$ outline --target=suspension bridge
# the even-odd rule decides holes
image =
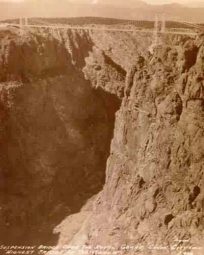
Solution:
[[[29,18],[25,17],[23,17],[19,18],[19,22],[15,23],[1,23],[1,26],[13,26],[17,27],[22,31],[28,28],[48,29],[53,30],[66,30],[70,29],[75,30],[82,30],[101,31],[124,32],[152,33],[153,35],[153,45],[157,45],[161,44],[161,35],[164,34],[171,34],[184,35],[195,36],[200,32],[204,32],[204,26],[199,25],[191,22],[185,21],[181,21],[177,16],[167,20],[170,21],[176,22],[179,24],[185,25],[185,27],[189,27],[189,29],[187,30],[178,31],[167,29],[167,21],[165,16],[164,14],[162,15],[157,15],[155,16],[154,27],[153,29],[149,29],[134,27],[125,27],[125,26],[121,28],[105,26],[81,26],[73,25],[75,26],[70,25],[54,24],[49,23],[45,21],[41,20],[40,24],[29,24]]]

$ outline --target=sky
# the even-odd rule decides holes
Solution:
[[[204,5],[204,0],[143,0],[143,1],[148,3],[149,4],[160,4],[177,3],[186,5],[194,3]],[[92,2],[93,3],[97,3],[98,0],[68,0],[66,1],[70,1],[78,3],[84,3],[88,2],[88,3]],[[37,1],[41,1],[39,0],[0,0],[0,2],[19,2]],[[118,2],[115,0],[109,0],[111,4],[111,2]],[[130,0],[123,0],[127,2]],[[100,0],[101,3],[104,0]],[[61,0],[56,0],[57,2]],[[134,0],[136,1],[138,0]],[[107,3],[107,0],[106,1]]]
[[[31,17],[35,16],[46,17],[57,17],[55,16],[64,17],[93,16],[111,17],[120,18],[130,18],[134,19],[139,17],[146,18],[150,18],[154,17],[154,13],[157,8],[144,8],[147,6],[140,3],[139,5],[138,1],[145,2],[149,4],[164,4],[173,3],[185,4],[190,7],[199,7],[198,9],[172,8],[166,12],[174,12],[172,15],[176,15],[175,12],[179,14],[176,16],[181,16],[186,19],[187,15],[192,22],[204,22],[204,18],[203,11],[200,7],[203,7],[204,9],[204,0],[4,0],[0,0],[0,3],[8,1],[18,3],[16,2],[33,3],[29,4],[0,5],[0,20],[11,18],[15,18],[24,15]],[[104,7],[98,8],[90,8],[90,5],[81,5],[79,3],[94,3],[92,4],[101,3],[105,3]],[[128,10],[132,8],[137,9],[139,6],[145,10],[143,13],[139,12],[129,12]],[[79,5],[70,5],[73,8],[69,8],[69,2],[78,3]],[[114,6],[111,8],[106,4],[111,4]],[[116,13],[114,9],[115,7],[119,7]],[[120,7],[125,7],[123,13],[123,8]],[[67,1],[68,4],[64,4]],[[167,6],[162,8],[168,8]],[[62,3],[60,6],[60,2]]]
[[[142,0],[144,1],[151,4],[162,4],[175,2],[178,3],[184,3],[193,2],[193,0],[192,1],[188,0]],[[0,2],[6,1],[5,2],[11,1],[9,2],[16,2],[29,1],[31,0],[0,0]],[[86,0],[71,0],[74,2],[86,2]],[[204,2],[204,0],[200,0],[199,2]],[[110,0],[110,4],[111,2],[113,0]],[[57,0],[55,1],[59,1],[61,0]],[[123,1],[127,1],[129,0],[125,0]],[[88,3],[89,0],[87,0]],[[98,1],[96,0],[95,0],[96,2]]]

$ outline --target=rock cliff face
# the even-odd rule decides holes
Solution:
[[[1,228],[0,241],[12,244],[24,242],[30,244],[53,242],[52,230],[65,216],[78,211],[88,198],[99,191],[104,183],[106,162],[110,148],[110,142],[112,138],[115,116],[120,104],[120,99],[104,90],[91,88],[90,82],[86,80],[82,71],[88,51],[92,49],[93,44],[87,33],[77,33],[70,31],[63,35],[46,33],[40,30],[35,33],[27,32],[22,36],[15,30],[1,31],[0,74],[1,88],[0,92],[1,98],[0,112],[1,130],[0,154],[1,210]],[[120,74],[116,68],[110,66],[111,70],[118,74],[121,82],[125,80],[125,70]],[[114,84],[115,80],[110,78],[109,82]],[[82,48],[82,52],[78,51]]]
[[[187,239],[189,245],[200,247],[203,243],[204,229],[203,215],[204,203],[204,179],[203,175],[204,147],[204,38],[191,39],[182,37],[166,38],[164,43],[151,54],[147,51],[151,38],[144,36],[113,32],[98,33],[85,31],[50,32],[44,31],[26,32],[22,40],[15,30],[0,32],[1,38],[0,64],[1,98],[0,112],[1,130],[0,156],[1,170],[1,222],[2,230],[0,238],[6,242],[13,241],[22,242],[22,236],[28,235],[26,242],[42,242],[52,243],[51,230],[60,234],[58,244],[114,246],[123,255],[137,253],[124,245],[143,245],[143,250],[138,249],[138,254],[158,254],[154,247],[163,245],[167,249],[161,250],[159,254],[178,254],[178,250],[171,251],[171,245],[183,246]],[[194,254],[202,254],[201,250],[196,249]],[[6,233],[14,233],[8,239]],[[53,229],[64,218],[63,222]]]

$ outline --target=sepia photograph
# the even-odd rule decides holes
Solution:
[[[204,255],[204,0],[0,0],[0,255]]]

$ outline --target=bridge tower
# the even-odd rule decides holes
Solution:
[[[164,14],[163,13],[162,19],[161,32],[164,33],[165,33],[166,27],[166,18]]]
[[[28,24],[28,17],[26,17],[24,19],[26,27]]]
[[[153,37],[152,45],[150,46],[149,51],[152,53],[155,47],[156,48],[158,46],[162,44],[162,40],[161,35],[163,33],[165,33],[166,27],[166,20],[165,15],[158,17],[160,16],[156,15],[155,18],[154,26]]]
[[[23,26],[23,22],[22,18],[19,18],[19,22],[20,28]]]
[[[154,34],[153,43],[155,46],[158,45],[159,41],[159,20],[157,14],[155,17],[154,30]]]
[[[20,32],[21,36],[23,36],[24,32],[23,26],[27,26],[28,24],[28,18],[26,17],[23,18],[22,16],[19,20]]]
[[[19,20],[19,24],[22,29],[23,26],[27,26],[28,24],[28,18],[26,17],[21,17]]]

